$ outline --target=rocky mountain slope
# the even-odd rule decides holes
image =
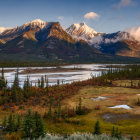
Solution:
[[[74,38],[81,39],[85,40],[88,44],[95,48],[96,48],[100,51],[105,54],[116,55],[121,56],[136,57],[140,57],[140,42],[136,40],[135,40],[133,36],[131,36],[129,32],[121,32],[121,31],[114,33],[107,34],[105,33],[99,33],[97,32],[93,29],[89,27],[84,23],[80,23],[82,24],[74,24],[72,25],[68,28],[65,30]]]
[[[84,63],[89,62],[107,62],[134,61],[139,61],[140,59],[135,58],[135,59],[131,58],[121,57],[119,56],[132,56],[131,50],[139,51],[139,42],[134,48],[134,43],[129,40],[123,40],[122,42],[120,38],[124,37],[124,33],[119,32],[112,34],[107,34],[99,33],[89,27],[84,23],[78,24],[74,24],[69,28],[65,31],[58,22],[45,22],[39,19],[35,20],[14,28],[5,28],[0,34],[0,62],[11,61],[29,61],[60,62]],[[139,57],[139,53],[133,53],[133,56]],[[129,36],[126,33],[125,36]]]
[[[89,41],[96,36],[100,35],[101,33],[96,32],[95,30],[87,26],[86,23],[82,22],[84,23],[76,24],[72,24],[68,29],[67,27],[66,32],[70,34],[71,36],[78,40],[84,40],[88,42],[89,44],[90,42]]]
[[[86,42],[82,41],[77,41],[73,38],[66,32],[65,32],[61,26],[58,22],[45,22],[40,20],[36,20],[31,22],[30,22],[18,27],[5,30],[5,31],[0,34],[0,54],[1,62],[4,58],[4,61],[9,59],[14,60],[23,60],[29,61],[27,60],[40,61],[74,61],[79,60],[77,61],[89,60],[94,58],[98,55],[100,55],[100,51],[88,45]]]

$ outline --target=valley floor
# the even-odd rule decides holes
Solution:
[[[140,133],[140,106],[136,104],[138,100],[140,97],[140,89],[138,88],[132,88],[130,87],[131,81],[129,80],[118,80],[120,81],[115,81],[113,82],[113,86],[88,86],[84,87],[77,92],[78,93],[62,101],[62,108],[65,108],[67,106],[73,108],[77,105],[80,97],[82,100],[82,105],[87,107],[91,109],[91,112],[86,115],[75,116],[70,118],[66,120],[60,120],[56,122],[44,119],[45,124],[46,128],[46,131],[50,133],[67,134],[71,134],[77,132],[83,132],[81,133],[88,132],[93,132],[95,121],[99,120],[101,125],[101,129],[103,133],[111,133],[112,129],[113,126],[121,130],[124,135],[129,136],[133,135],[138,137],[137,138],[139,139]],[[29,106],[25,104],[21,109],[18,105],[14,108],[14,112],[24,114],[27,110],[29,107],[33,111],[39,111],[42,115],[49,109],[45,106],[38,106],[40,105],[34,106]],[[9,114],[10,110],[8,111],[3,111],[1,107],[0,119],[2,120],[4,116]],[[125,107],[127,106],[128,108],[109,108],[117,105],[122,105]],[[134,84],[139,82],[138,81],[140,80],[133,80]]]

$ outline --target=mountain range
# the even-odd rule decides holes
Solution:
[[[10,61],[17,62],[15,61],[22,62],[30,62],[34,61],[43,62],[69,62],[73,63],[96,62],[139,62],[140,58],[140,43],[133,38],[128,32],[121,32],[121,31],[114,33],[109,34],[97,32],[93,29],[87,26],[86,23],[74,24],[69,27],[65,30],[61,27],[60,22],[45,22],[39,19],[26,23],[20,26],[13,28],[3,28],[5,27],[0,28],[0,62]]]

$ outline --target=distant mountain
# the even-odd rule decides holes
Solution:
[[[82,22],[84,23],[76,24],[72,24],[68,29],[67,27],[66,32],[70,34],[70,35],[76,39],[81,40],[81,39],[87,41],[89,43],[90,40],[96,36],[102,34],[95,31],[95,30],[87,26],[86,23]]]
[[[112,34],[105,34],[99,33],[89,27],[84,23],[78,24],[74,24],[65,31],[58,22],[45,22],[39,19],[38,19],[14,28],[5,28],[0,34],[0,62],[4,62],[8,61],[12,62],[43,62],[67,62],[73,63],[102,62],[128,62],[132,62],[139,61],[140,59],[124,57],[117,56],[117,55],[126,56],[130,56],[130,50],[136,50],[136,49],[129,40],[122,41],[121,38],[128,35],[120,32]],[[139,57],[139,53],[135,53],[133,56]],[[137,43],[137,50],[139,50],[139,46]]]
[[[100,55],[100,51],[99,50],[88,45],[86,42],[82,41],[77,41],[73,38],[68,33],[64,31],[60,24],[57,22],[45,22],[38,19],[24,24],[24,25],[9,29],[6,30],[0,34],[0,56],[1,60],[0,61],[7,61],[11,60],[16,61],[31,61],[29,60],[36,61],[62,61],[68,62],[77,61],[90,60],[94,58],[98,55]]]
[[[95,30],[89,27],[84,23],[79,23],[81,24],[74,24],[70,26],[70,27],[66,29],[67,34],[68,33],[74,38],[78,40],[84,40],[91,46],[97,49],[101,52],[105,54],[116,55],[121,56],[136,57],[140,57],[140,42],[139,42],[133,38],[135,37],[131,36],[128,32],[122,32],[120,31],[115,33],[111,33],[109,34],[96,32]]]
[[[134,39],[133,35],[132,37],[128,32],[123,32],[119,31],[119,32],[108,34],[104,34],[96,37],[91,40],[92,44],[92,46],[98,49],[103,53],[122,56],[136,57],[140,57],[140,42]]]

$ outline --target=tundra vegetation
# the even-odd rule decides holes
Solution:
[[[84,81],[74,82],[70,84],[62,84],[61,86],[58,80],[57,85],[49,86],[49,81],[46,77],[42,77],[35,86],[32,86],[29,77],[25,80],[23,88],[20,87],[19,79],[19,75],[18,68],[15,75],[15,79],[12,87],[7,87],[7,82],[4,76],[4,68],[1,72],[0,83],[0,116],[1,128],[0,132],[2,137],[8,140],[31,139],[73,139],[81,139],[85,140],[89,139],[113,139],[111,140],[120,139],[127,139],[124,136],[131,139],[139,138],[140,130],[140,101],[139,97],[140,85],[140,65],[131,66],[126,66],[119,68],[111,68],[106,72],[102,72],[101,76],[95,77],[91,75],[91,79],[86,80]],[[117,103],[127,104],[133,108],[129,110],[123,109],[114,109],[108,108],[111,106],[119,104]],[[105,96],[108,98],[105,100],[94,101],[90,99],[99,96]],[[53,135],[48,135],[47,133],[51,134]]]

